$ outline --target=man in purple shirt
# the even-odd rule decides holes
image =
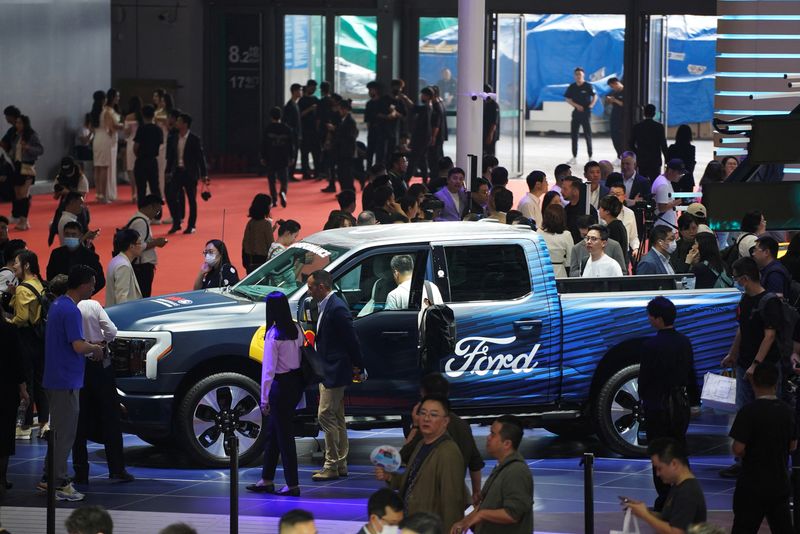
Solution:
[[[84,495],[76,491],[67,476],[67,458],[73,446],[79,413],[79,393],[84,381],[85,357],[98,361],[103,358],[104,346],[86,342],[83,335],[82,316],[76,303],[91,297],[95,286],[95,271],[86,265],[74,265],[69,272],[67,293],[54,301],[48,310],[45,345],[45,366],[43,380],[51,406],[50,423],[55,436],[54,443],[54,463],[55,481],[40,482],[39,489],[46,489],[47,482],[56,484],[56,500],[83,501]]]

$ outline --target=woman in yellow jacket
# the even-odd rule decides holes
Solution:
[[[18,328],[20,344],[21,358],[31,398],[22,428],[17,429],[17,439],[30,439],[33,420],[33,404],[35,401],[38,411],[39,438],[49,429],[49,406],[42,382],[45,355],[44,336],[35,328],[42,319],[40,299],[45,290],[41,279],[38,258],[34,252],[26,249],[19,252],[13,264],[13,269],[19,282],[11,302],[14,312],[11,323]]]

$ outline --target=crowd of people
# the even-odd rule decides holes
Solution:
[[[779,245],[759,210],[744,213],[738,236],[711,230],[706,205],[674,199],[676,191],[692,191],[725,179],[737,166],[735,157],[710,162],[696,185],[691,130],[683,126],[669,148],[652,106],[645,107],[645,120],[634,127],[631,151],[615,136],[616,161],[591,160],[574,176],[574,161],[556,166],[551,177],[542,169],[526,175],[527,193],[517,200],[508,186],[509,174],[494,155],[499,116],[491,98],[484,105],[484,155],[481,176],[465,188],[465,172],[442,153],[448,130],[446,102],[435,85],[421,89],[418,104],[405,95],[403,80],[394,80],[388,93],[377,81],[369,84],[366,145],[359,143],[351,102],[332,92],[330,83],[311,80],[304,87],[294,83],[287,105],[271,109],[260,156],[270,191],[252,199],[242,245],[241,265],[248,274],[296,242],[302,226],[293,219],[272,221],[271,208],[288,205],[288,184],[296,179],[328,180],[323,193],[337,192],[338,209],[331,212],[323,229],[382,224],[463,221],[531,226],[546,244],[556,277],[602,278],[635,275],[684,275],[697,289],[738,287],[744,292],[739,306],[737,335],[723,365],[736,367],[738,415],[730,433],[737,462],[720,474],[739,477],[734,502],[734,532],[753,532],[765,515],[776,533],[788,524],[789,498],[786,464],[796,442],[793,410],[784,404],[786,379],[800,362],[797,352],[782,355],[776,340],[784,322],[780,299],[792,296],[800,279],[800,234],[794,236],[785,255],[778,260]],[[0,283],[4,320],[0,322],[1,343],[6,347],[0,446],[0,493],[11,487],[5,475],[15,441],[56,431],[54,482],[42,476],[39,489],[55,483],[57,499],[75,501],[85,498],[73,485],[88,482],[86,443],[92,421],[101,421],[110,477],[127,482],[135,480],[125,467],[115,383],[108,350],[117,328],[93,296],[105,287],[105,306],[151,297],[159,250],[170,239],[153,236],[153,224],[171,224],[168,234],[196,232],[198,183],[209,184],[202,143],[191,131],[192,117],[176,108],[170,94],[157,89],[150,106],[133,97],[124,115],[120,110],[117,90],[97,91],[81,142],[91,155],[98,203],[116,202],[119,135],[127,135],[125,164],[137,209],[114,235],[114,256],[104,268],[95,247],[86,198],[91,183],[83,170],[84,150],[63,158],[53,190],[59,202],[50,225],[50,245],[58,239],[42,274],[39,257],[21,238],[9,239],[8,228],[29,229],[30,187],[36,177],[34,163],[44,151],[28,118],[12,105],[4,110],[10,127],[1,142],[14,193],[10,219],[0,215]],[[447,379],[436,373],[423,377],[419,403],[411,409],[413,424],[402,453],[405,470],[395,474],[376,467],[375,478],[387,484],[370,499],[368,533],[399,525],[411,532],[532,532],[533,478],[519,450],[524,423],[512,415],[499,416],[491,426],[485,449],[497,465],[481,486],[482,461],[469,426],[450,409]],[[622,504],[660,532],[671,526],[683,531],[707,518],[701,487],[690,471],[685,440],[689,406],[698,402],[691,343],[674,328],[676,309],[668,299],[656,298],[647,305],[649,321],[658,332],[643,355],[640,380],[657,499],[653,512],[639,500],[627,499]],[[291,423],[305,385],[300,367],[304,335],[294,322],[284,293],[267,295],[267,324],[260,399],[267,437],[262,474],[247,490],[283,496],[299,496],[300,484]],[[319,389],[318,421],[325,435],[325,463],[310,479],[323,482],[347,476],[349,448],[344,411],[344,390],[364,369],[349,309],[334,292],[330,273],[321,269],[308,276],[306,289],[318,306],[315,348],[326,364]],[[208,238],[192,289],[226,288],[241,278],[225,242]],[[565,96],[573,107],[573,156],[577,156],[577,133],[582,127],[592,153],[588,111],[596,98],[580,68]],[[295,510],[280,521],[283,532],[313,532],[313,515]],[[391,261],[398,289],[408,282],[414,260],[400,255]],[[612,79],[611,105],[622,106],[622,82]],[[278,489],[273,478],[281,460],[287,486]],[[67,471],[71,451],[74,477]],[[391,301],[403,302],[402,290]]]

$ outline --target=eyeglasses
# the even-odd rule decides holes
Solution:
[[[215,250],[207,249],[202,251],[202,255],[212,254],[216,254],[217,253]]]
[[[583,239],[587,242],[592,242],[601,241],[601,238],[593,236],[587,236]]]
[[[424,418],[428,417],[432,419],[436,419],[444,416],[445,415],[435,411],[433,411],[429,412],[426,410],[419,409],[417,413],[420,418]]]

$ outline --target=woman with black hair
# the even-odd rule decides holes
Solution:
[[[701,289],[733,287],[733,281],[729,274],[721,257],[716,238],[713,233],[701,232],[696,235],[694,243],[685,260],[690,268],[690,272],[695,275],[695,289]]]
[[[299,234],[301,227],[297,221],[291,219],[287,220],[282,220],[282,219],[277,222],[277,228],[278,238],[270,246],[268,253],[268,260],[284,252],[289,246],[295,242]]]
[[[32,403],[36,404],[39,429],[38,437],[44,437],[49,419],[49,405],[42,382],[44,370],[45,350],[43,331],[41,299],[46,291],[42,280],[37,254],[25,248],[17,254],[12,267],[19,283],[11,300],[13,315],[10,321],[17,329],[19,336],[19,346],[29,391],[33,398],[26,412],[23,425],[18,432],[18,437],[22,439],[30,439],[33,420],[33,412]]]
[[[203,251],[204,260],[193,286],[194,290],[214,288],[220,288],[229,287],[235,284],[239,281],[238,273],[235,267],[231,263],[226,246],[221,240],[213,239],[207,242]]]
[[[267,261],[268,252],[274,240],[272,219],[269,218],[272,203],[272,199],[268,194],[260,193],[253,198],[248,214],[249,220],[245,229],[242,244],[242,261],[247,273],[249,274]]]
[[[261,410],[266,419],[262,432],[266,432],[264,463],[260,481],[245,487],[250,491],[258,493],[268,493],[281,496],[300,496],[296,449],[292,425],[296,407],[302,397],[304,386],[301,368],[301,350],[304,340],[303,332],[293,320],[291,310],[286,295],[277,291],[266,295],[266,329],[262,367],[261,392]],[[279,456],[282,462],[286,486],[279,491],[275,490],[274,478]]]
[[[25,115],[21,115],[15,119],[15,134],[11,142],[10,151],[14,166],[14,173],[12,177],[12,184],[14,188],[14,199],[12,203],[12,216],[16,221],[15,229],[23,231],[30,228],[28,217],[31,203],[30,188],[35,181],[36,173],[35,164],[38,157],[42,155],[44,150],[37,134],[32,128],[29,117]]]
[[[139,126],[143,125],[143,119],[141,111],[143,105],[140,97],[136,96],[129,99],[127,114],[124,120],[124,131],[126,139],[125,167],[129,183],[131,184],[132,199],[132,203],[136,202],[138,194],[134,172],[134,166],[136,158],[134,151],[134,139]],[[142,197],[146,196],[146,192],[142,192]]]
[[[95,101],[92,112],[92,125],[94,129],[93,149],[94,169],[94,178],[96,190],[96,198],[99,203],[110,203],[116,200],[117,194],[116,180],[117,176],[116,167],[118,148],[118,132],[124,128],[119,115],[115,109],[118,105],[120,95],[116,89],[111,88],[106,92],[101,112],[97,112],[97,106],[100,101],[100,91],[96,92],[94,96]]]
[[[691,128],[687,124],[683,124],[678,127],[674,143],[668,147],[666,161],[677,158],[683,161],[686,172],[673,187],[675,192],[690,192],[693,190],[695,183],[693,175],[696,163],[696,149],[692,144],[693,136]]]

